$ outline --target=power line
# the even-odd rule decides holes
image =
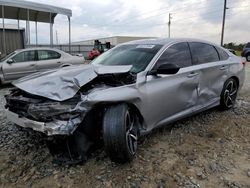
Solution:
[[[165,24],[160,23],[158,24],[149,25],[139,28],[133,28],[126,30],[128,31],[121,32],[117,32],[120,34],[130,31],[130,32],[133,31],[139,31],[147,29],[156,28],[154,27],[164,26]],[[204,14],[204,15],[208,15],[215,16],[210,14],[212,13],[216,13],[221,12],[222,9],[215,11],[207,13],[208,14]],[[186,18],[186,19],[181,19],[186,22],[186,20],[188,20],[188,19],[193,22],[194,20],[190,18]],[[92,36],[96,35],[95,34],[99,35],[99,33],[91,33],[93,34]],[[199,17],[199,16],[195,16],[191,18],[198,17]],[[116,31],[115,35],[117,33]],[[178,21],[180,21],[179,19]],[[199,24],[201,24],[200,22]]]
[[[126,21],[121,24],[108,24],[110,25],[104,24],[103,25],[97,24],[87,24],[90,26],[105,27],[103,26],[108,27],[117,27],[126,26],[126,27],[130,25],[132,26],[134,26],[130,24],[138,21],[141,21],[146,19],[147,22],[150,19],[164,15],[169,13],[170,12],[174,12],[174,14],[179,14],[175,12],[181,12],[179,11],[184,10],[191,7],[188,7],[191,5],[199,4],[202,2],[198,2],[190,4],[189,4],[189,6],[187,6],[177,9],[173,10],[174,9],[169,9],[169,10],[165,12],[160,12],[162,13],[153,16],[149,16],[141,19],[136,21],[136,17],[131,18],[133,19],[124,20]],[[150,11],[150,13],[160,11],[158,10],[163,10],[167,8],[167,7],[153,11]],[[75,22],[71,22],[74,24],[79,24],[83,25],[85,23]],[[194,8],[200,9],[207,8],[207,6],[203,6],[205,7],[196,7]],[[148,11],[148,13],[140,14],[141,15],[137,17],[137,18],[140,17],[139,18],[143,15],[145,15],[149,13]],[[215,5],[219,5],[217,4],[219,3],[215,4]],[[219,4],[221,4],[220,2]]]
[[[190,9],[190,7],[189,6],[185,6],[185,7],[174,10],[169,9],[169,10],[165,12],[160,12],[162,13],[152,16],[150,16],[143,18],[139,20],[135,19],[137,18],[135,17],[132,19],[124,20],[126,21],[121,24],[106,24],[102,25],[98,24],[88,24],[89,26],[104,27],[126,27],[141,26],[139,25],[135,25],[131,23],[133,23],[145,20],[148,21],[151,19],[164,15],[168,14],[170,11],[173,14],[180,14],[177,12],[181,12],[181,10]],[[221,2],[214,4],[215,5],[209,8],[218,7],[219,4],[221,4]],[[207,6],[202,6],[204,7],[195,7],[195,8],[200,10],[201,9],[207,8]],[[147,13],[139,15],[141,16],[138,17],[140,17],[149,13],[156,12],[157,10],[153,11],[151,11]],[[200,2],[196,2],[198,3],[193,3],[190,5],[200,4]],[[79,22],[75,24],[84,24]],[[243,2],[247,2],[246,0],[244,1],[240,1]],[[162,9],[157,9],[159,10],[163,10],[164,8]]]
[[[152,11],[147,12],[149,13],[144,13],[140,14],[137,18],[139,17],[139,19],[142,15],[146,15],[153,12],[158,12],[164,10],[168,9],[167,10],[167,11],[160,14],[153,16],[151,16],[144,18],[141,19],[146,19],[162,15],[166,14],[170,12],[177,12],[184,9],[189,8],[190,5],[191,4],[187,5],[189,4],[185,4],[188,6],[181,7],[183,8],[174,9],[174,10],[170,8],[169,10],[169,6],[156,10]],[[132,18],[127,20],[126,22],[126,19],[124,24],[124,21],[122,25],[123,25],[127,23],[135,22],[135,17]],[[199,4],[202,2],[198,1],[200,2],[192,3],[191,5]],[[205,1],[207,0],[203,0],[203,2]],[[141,20],[140,18],[139,22]],[[203,8],[205,8],[204,6]],[[113,26],[115,26],[114,24]]]
[[[198,16],[188,17],[190,18],[184,18],[176,20],[175,19],[173,23],[183,23],[185,21],[186,23],[188,19],[188,22],[192,22],[195,20],[192,18],[200,17],[200,15],[196,15]],[[218,9],[220,10],[213,11],[206,14],[203,14],[203,16],[206,16],[212,14],[212,16],[216,15],[212,13],[222,13],[220,12],[224,9]],[[248,6],[241,7],[237,7],[229,8],[228,10],[230,13],[230,10],[239,9],[245,8],[250,6],[250,5]]]
[[[130,30],[130,32],[135,30],[138,31],[142,30],[156,27],[162,26],[166,25],[163,23],[158,23],[160,24],[147,25],[143,27],[143,25],[135,25],[131,26],[132,28],[131,28],[126,31],[125,32],[129,32]],[[192,21],[193,21],[193,18],[198,17],[200,17],[200,15],[196,15],[198,16],[188,17],[190,18],[185,18],[174,20],[174,23],[184,21],[187,23],[187,20]],[[214,12],[215,13],[221,12],[223,10],[221,9],[219,10],[213,11],[206,13],[208,14],[203,14],[203,16],[211,14],[213,14],[212,16],[214,16]],[[238,7],[234,7],[230,8],[230,10],[237,9],[239,9],[249,7],[244,5],[245,6]],[[88,36],[93,36],[94,38],[95,34],[98,35],[100,35],[100,32],[93,32],[91,33],[93,34]],[[141,27],[141,28],[134,28],[135,27]],[[116,32],[117,33],[121,34],[121,32]],[[127,27],[129,26],[123,25]],[[123,33],[124,33],[123,31],[122,34]]]
[[[153,18],[158,17],[162,15],[168,14],[169,12],[161,12],[161,14],[140,19],[141,20],[135,20],[137,19],[133,18],[132,22],[130,21],[131,22],[128,21],[132,19],[129,19],[122,23],[124,24],[102,24],[104,25],[96,24],[88,24],[88,26],[101,27],[139,27],[145,25],[143,24],[139,25],[135,25],[131,23],[137,22],[144,20],[147,22],[148,21]],[[189,8],[190,5],[194,5],[199,3],[200,5],[200,2],[196,2],[196,3],[189,4],[189,6],[185,6],[185,7],[170,11],[175,13],[173,14],[179,14],[177,12],[179,12],[183,9]],[[156,12],[160,10],[163,10],[169,7],[164,7],[166,8],[163,8],[148,12],[140,15],[140,16],[150,14],[148,13]],[[72,22],[73,24],[80,25],[78,24],[83,25],[83,23],[77,22]],[[203,6],[205,7],[195,7],[200,10],[200,9],[207,8],[207,6]],[[244,1],[240,1],[243,2],[247,2],[246,0]],[[175,20],[175,22],[179,20],[181,20],[179,19],[177,20]],[[217,3],[214,5],[218,5],[219,4]],[[222,3],[220,2],[219,2],[220,5]],[[129,22],[129,24],[125,24],[128,23]],[[187,3],[186,5],[188,5]]]
[[[187,18],[183,18],[175,20],[174,21],[174,22],[178,22],[184,20],[188,20],[194,18],[202,16],[200,15],[195,15],[197,16],[192,16]],[[208,12],[205,14],[202,15],[204,16],[209,15],[215,13],[220,12],[223,10],[221,9],[216,9],[218,10]]]
[[[135,28],[132,30],[142,30],[147,28],[150,27],[151,28],[161,26],[166,24],[153,24],[155,25],[147,26],[146,28],[144,27],[145,28],[135,29]],[[201,17],[199,16],[194,16],[194,17],[177,20],[180,21],[181,20],[186,21],[187,20],[194,21],[194,20],[190,18]],[[203,15],[208,15],[212,13],[218,13],[222,11],[222,9],[214,11],[213,11],[206,14]],[[234,9],[236,8],[231,8]],[[212,16],[214,16],[213,14]]]

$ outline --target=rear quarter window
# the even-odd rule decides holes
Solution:
[[[209,44],[197,42],[191,42],[189,43],[192,55],[193,60],[193,64],[198,65],[196,64],[201,64],[206,63],[219,61],[219,56],[214,46],[213,46]]]
[[[228,59],[229,57],[229,55],[222,49],[218,47],[215,47],[219,55],[220,60],[223,61]]]

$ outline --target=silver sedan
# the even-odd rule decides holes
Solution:
[[[79,57],[73,56],[60,50],[51,48],[29,48],[27,49],[17,50],[11,53],[2,59],[0,61],[0,69],[1,67],[0,76],[0,84],[9,83],[12,81],[28,75],[36,72],[40,72],[52,69],[55,69],[71,65],[82,64],[84,63],[84,57]]]
[[[6,98],[7,117],[11,121],[23,127],[27,127],[51,136],[66,135],[71,138],[71,149],[70,154],[75,153],[76,159],[83,159],[94,144],[99,140],[103,140],[105,148],[112,161],[123,163],[132,160],[136,153],[138,137],[148,133],[153,129],[213,107],[218,106],[222,109],[229,109],[233,107],[239,90],[243,85],[245,73],[244,66],[241,59],[218,45],[206,41],[191,39],[154,39],[129,42],[118,46],[106,52],[93,61],[91,65],[76,66],[29,76],[12,83],[17,87]]]

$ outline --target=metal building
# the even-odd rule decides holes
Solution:
[[[0,42],[2,44],[3,48],[3,53],[7,55],[7,41],[5,27],[5,19],[12,19],[17,20],[18,31],[20,29],[19,22],[21,20],[25,20],[26,22],[26,35],[25,35],[27,43],[26,45],[30,45],[30,21],[34,21],[36,24],[35,30],[36,36],[36,45],[38,40],[37,33],[38,33],[37,28],[37,22],[49,23],[50,25],[50,46],[53,47],[53,26],[55,18],[57,14],[61,14],[67,16],[69,23],[69,48],[70,50],[71,40],[71,21],[72,11],[69,9],[62,8],[54,6],[38,3],[28,1],[20,0],[0,0],[0,18],[2,18],[2,39]]]
[[[98,40],[103,43],[108,42],[112,43],[110,44],[114,46],[115,46],[115,45],[131,41],[143,39],[151,39],[156,37],[144,37],[128,36],[111,36],[113,37],[99,38],[98,38],[90,40],[75,42],[74,42],[71,44],[78,45],[94,45],[94,41],[97,40]]]
[[[24,38],[25,36],[25,30],[24,28],[20,28],[18,29],[17,25],[12,25],[8,24],[8,26],[6,23],[5,27],[6,49],[6,54],[8,54],[16,50],[16,49],[20,49],[24,48],[25,44]],[[4,25],[0,24],[0,57],[4,50],[3,42],[3,26]]]

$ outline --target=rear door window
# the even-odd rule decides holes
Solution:
[[[191,42],[189,43],[192,55],[193,61],[193,62],[196,66],[198,64],[202,64],[206,63],[219,61],[219,56],[214,46],[205,43],[195,42]]]
[[[157,67],[158,67],[162,64],[171,63],[171,64],[175,64],[182,68],[187,67],[192,65],[191,60],[191,56],[190,51],[188,45],[189,44],[185,42],[181,42],[181,43],[174,44],[165,50],[165,51],[158,60],[156,66]]]
[[[35,51],[33,50],[31,51],[29,51],[21,52],[12,58],[13,59],[15,63],[22,62],[36,61],[35,60]]]
[[[39,50],[37,51],[38,55],[38,60],[46,60],[55,59],[59,59],[61,56],[61,54],[57,52],[49,50]]]

